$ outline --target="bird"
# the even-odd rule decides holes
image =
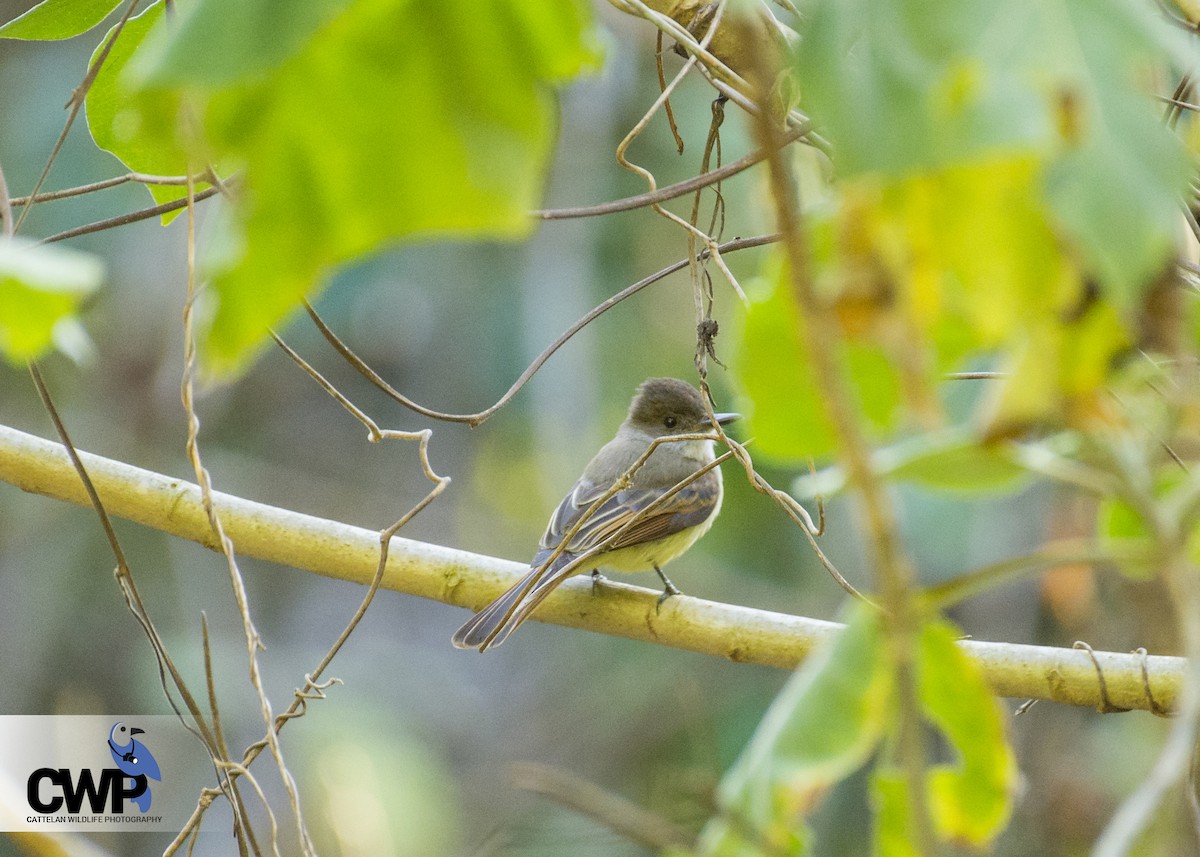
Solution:
[[[721,473],[714,465],[714,423],[723,426],[738,418],[737,413],[713,413],[711,418],[699,391],[687,382],[673,378],[649,378],[638,387],[626,417],[613,439],[600,449],[552,514],[526,576],[465,623],[451,638],[455,648],[485,650],[499,646],[566,578],[590,570],[599,581],[599,566],[621,571],[656,571],[665,586],[658,603],[679,592],[660,568],[686,551],[709,529],[721,508],[723,492]],[[689,439],[661,441],[650,451],[656,440],[676,435],[692,435]]]

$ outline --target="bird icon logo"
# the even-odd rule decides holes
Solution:
[[[143,776],[147,778],[161,781],[161,772],[157,762],[145,745],[133,736],[145,734],[145,730],[135,727],[128,727],[121,722],[116,722],[110,730],[108,744],[114,763],[121,772],[131,777]],[[143,814],[149,810],[151,803],[151,793],[148,787],[134,798],[134,802]]]

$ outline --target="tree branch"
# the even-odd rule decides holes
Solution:
[[[791,669],[843,627],[837,623],[679,596],[664,603],[660,614],[656,613],[657,591],[607,581],[595,596],[587,576],[567,581],[540,607],[534,619],[746,662]],[[1097,677],[1097,665],[1103,670],[1109,705],[1132,709],[1151,709],[1147,680],[1155,703],[1170,709],[1180,692],[1185,665],[1183,658],[1095,652],[1096,662],[1083,650],[966,640],[960,644],[979,663],[993,689],[1001,696],[1040,699],[1096,707],[1105,703]],[[262,504],[215,491],[213,501],[239,553],[363,585],[371,583],[379,560],[378,532]],[[394,536],[382,587],[474,610],[491,601],[528,570],[528,565]],[[81,458],[110,514],[219,550],[195,484],[80,451]],[[84,505],[89,503],[84,488],[62,445],[0,425],[0,479],[29,492]]]

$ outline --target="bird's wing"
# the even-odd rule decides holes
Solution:
[[[581,564],[582,554],[596,548],[607,551],[660,539],[704,522],[712,513],[720,499],[721,483],[717,471],[708,471],[674,493],[643,518],[624,531],[619,531],[665,492],[661,489],[634,487],[622,490],[603,502],[587,519],[555,558],[551,559],[566,535],[609,488],[582,478],[560,504],[552,516],[528,573],[507,591],[465,623],[453,637],[455,647],[484,650],[501,644],[563,580],[591,566]]]
[[[663,538],[704,522],[711,514],[720,497],[720,476],[714,471],[709,471],[681,488],[626,530],[619,532],[664,493],[663,489],[633,487],[619,491],[602,503],[586,520],[564,547],[565,552],[577,555],[601,546],[605,550],[613,550]],[[541,540],[539,556],[548,556],[592,506],[608,489],[581,479],[556,509]]]

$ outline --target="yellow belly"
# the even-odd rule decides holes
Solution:
[[[650,571],[656,565],[660,568],[685,552],[702,536],[710,529],[720,510],[723,493],[718,495],[717,502],[711,515],[700,524],[670,535],[660,540],[634,545],[597,555],[594,559],[594,565],[622,572]],[[579,571],[591,571],[590,566]]]

